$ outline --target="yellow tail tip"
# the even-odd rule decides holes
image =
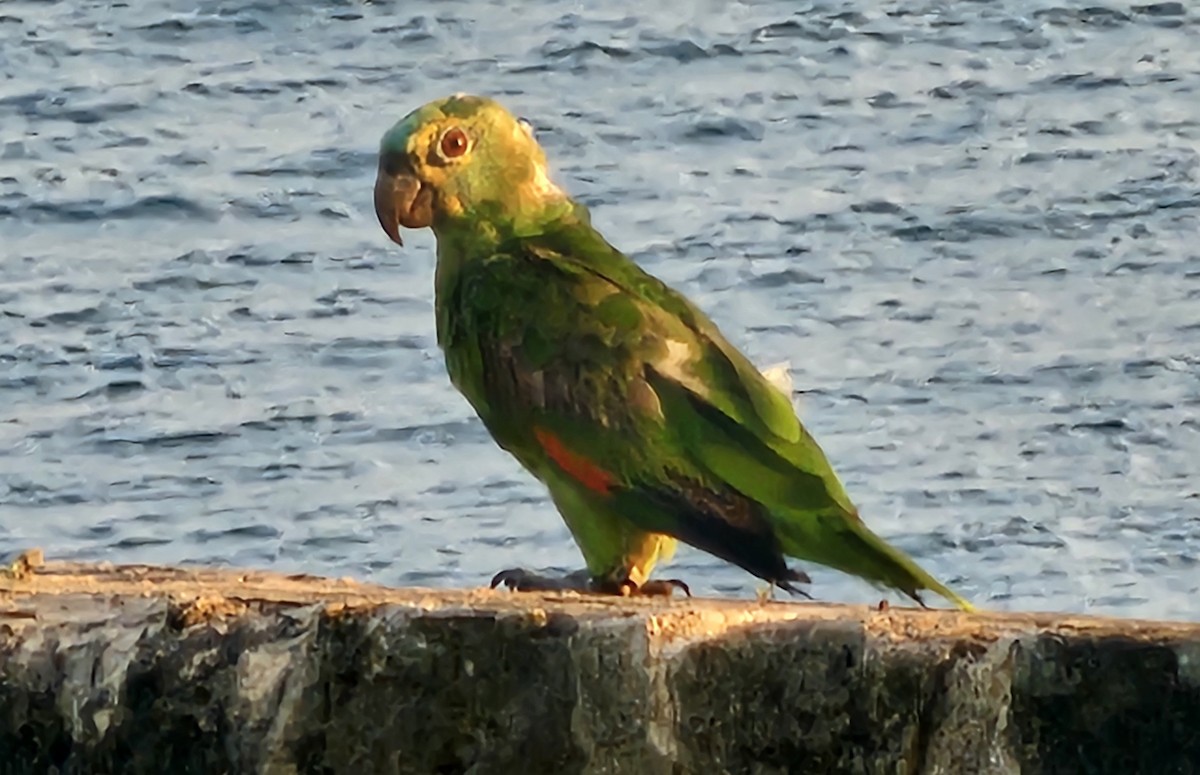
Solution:
[[[974,613],[978,611],[975,606],[964,598],[952,592],[948,592],[944,594],[945,598],[953,603],[957,608],[966,613]]]

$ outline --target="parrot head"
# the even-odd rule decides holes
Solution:
[[[466,95],[456,95],[428,103],[408,114],[385,133],[381,143],[373,203],[382,228],[395,243],[402,244],[399,226],[414,229],[432,227],[437,235],[457,224],[487,224],[496,229],[544,211],[549,204],[566,200],[565,194],[549,180],[544,152],[534,138],[532,128],[491,99]]]

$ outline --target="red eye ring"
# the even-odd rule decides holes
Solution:
[[[469,139],[465,131],[458,127],[452,127],[445,132],[442,136],[439,143],[439,148],[442,155],[446,158],[450,159],[460,157],[466,153],[469,148]]]

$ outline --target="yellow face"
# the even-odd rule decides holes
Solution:
[[[564,196],[548,179],[544,154],[526,122],[520,121],[495,101],[479,97],[455,96],[427,104],[409,114],[386,133],[381,144],[379,174],[376,184],[376,208],[383,228],[393,240],[399,242],[398,226],[420,228],[486,211],[493,217],[518,216],[521,211],[552,196]]]

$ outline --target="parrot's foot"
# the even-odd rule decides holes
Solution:
[[[649,580],[639,586],[628,580],[617,586],[616,593],[625,596],[672,596],[675,590],[681,590],[687,597],[691,597],[690,587],[680,579],[663,579],[661,580]]]
[[[768,588],[768,599],[773,599],[774,586],[782,589],[792,595],[797,595],[810,600],[815,599],[807,591],[795,585],[798,584],[811,584],[812,580],[807,574],[802,571],[794,569],[789,569],[787,577],[783,579],[775,579],[770,582]]]
[[[676,589],[682,590],[687,596],[691,596],[689,586],[680,579],[650,580],[640,586],[628,579],[619,583],[608,580],[592,578],[585,569],[559,577],[542,575],[521,568],[505,569],[496,574],[489,585],[494,589],[502,584],[512,591],[573,591],[583,593],[628,596],[671,596]]]
[[[571,591],[587,593],[596,591],[595,584],[589,574],[585,570],[578,571],[562,576],[546,576],[521,568],[514,568],[501,571],[492,578],[490,587],[494,589],[502,584],[512,591]]]

